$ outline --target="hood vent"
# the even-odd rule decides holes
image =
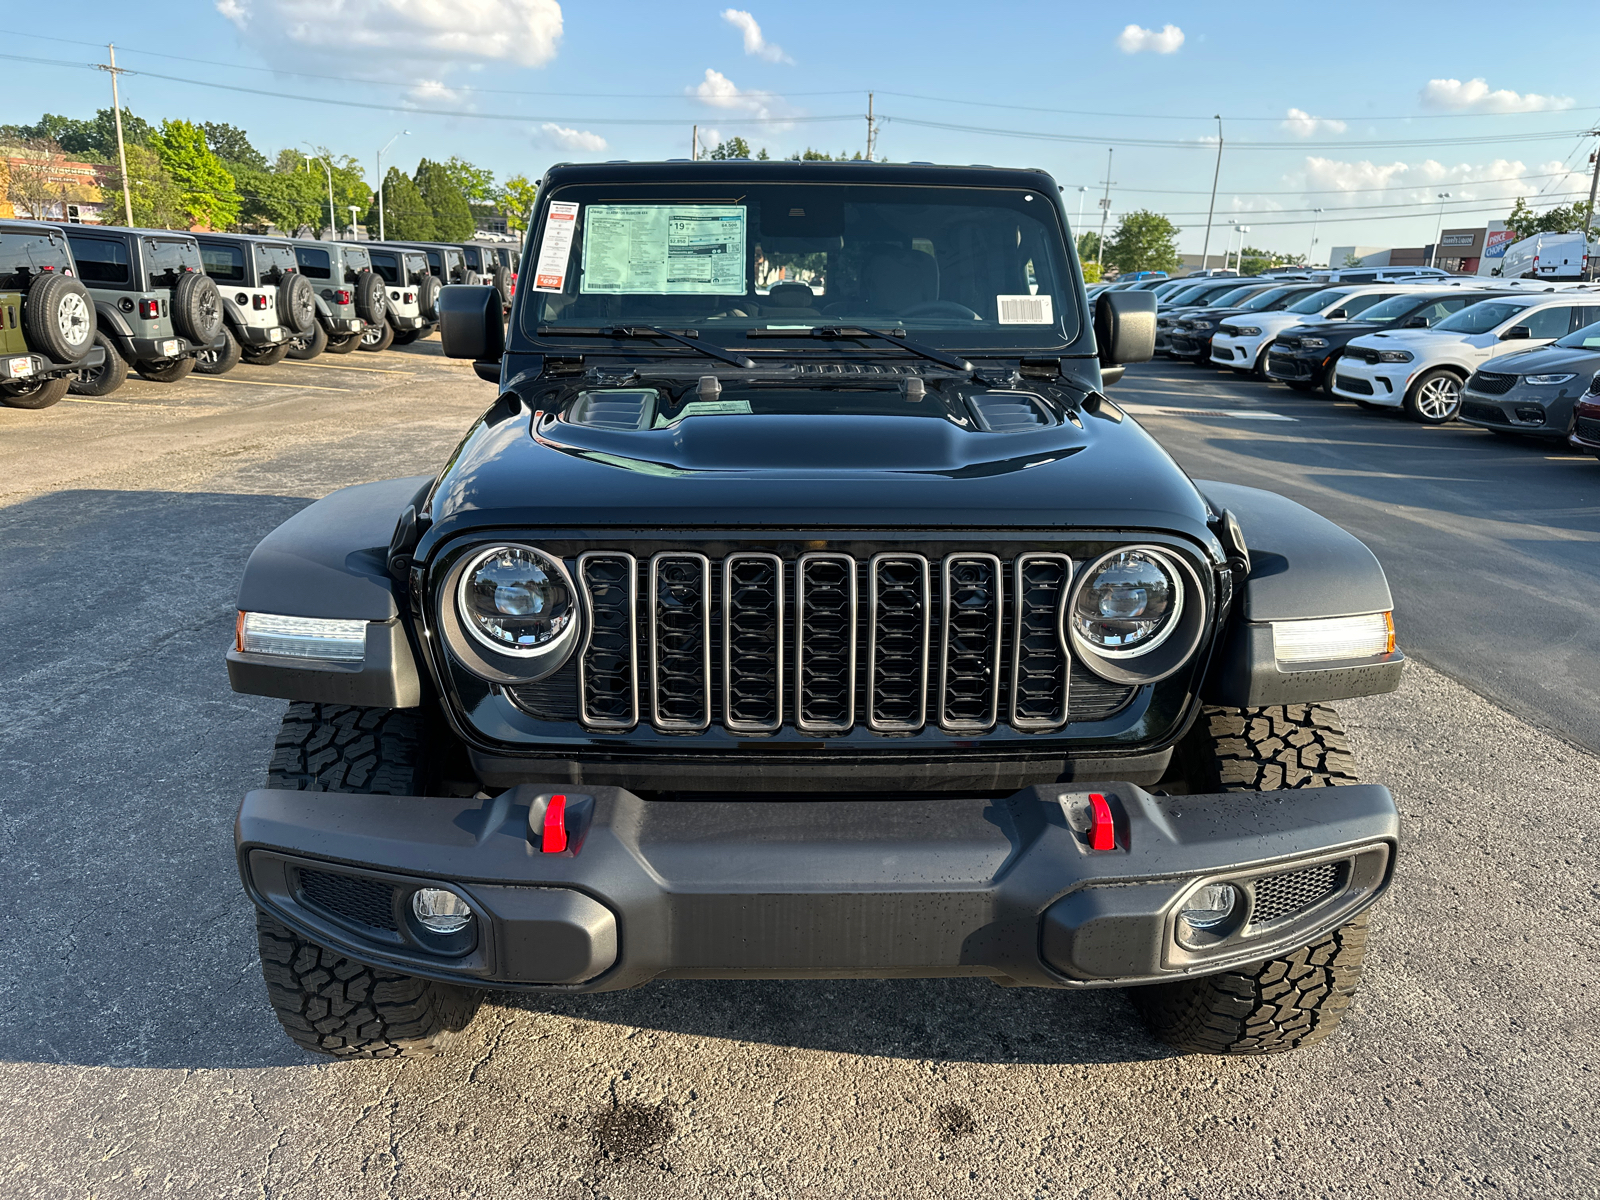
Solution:
[[[917,369],[911,366],[887,365],[873,363],[825,362],[823,363],[802,363],[799,367],[799,373],[802,377],[810,375],[837,376],[883,376],[918,375]]]
[[[1054,416],[1041,399],[1032,393],[991,391],[968,397],[968,403],[981,430],[988,432],[1005,433],[1027,432],[1057,424]]]
[[[566,419],[569,423],[603,429],[625,431],[649,429],[654,421],[659,394],[654,389],[635,389],[585,390],[567,412]]]

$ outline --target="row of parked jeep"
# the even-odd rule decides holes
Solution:
[[[426,336],[439,324],[438,295],[445,283],[492,285],[508,310],[516,281],[515,244],[509,240],[459,244],[323,241],[0,220],[0,403],[18,408],[46,408],[70,393],[96,398],[117,391],[131,370],[148,381],[175,382],[194,372],[220,376],[244,361],[260,365],[360,350],[379,351]]]
[[[1565,439],[1575,448],[1600,454],[1600,286],[1539,281],[1420,277],[1365,283],[1323,281],[1282,276],[1176,282],[1158,300],[1157,355],[1234,370],[1236,374],[1286,383],[1297,390],[1349,400],[1364,409],[1394,411],[1426,425],[1462,421],[1501,435]]]

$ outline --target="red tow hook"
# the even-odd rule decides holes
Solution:
[[[566,851],[568,844],[568,837],[566,825],[566,809],[567,797],[561,793],[551,796],[544,815],[542,830],[541,849],[543,853],[560,853]]]
[[[1107,851],[1116,849],[1114,818],[1111,809],[1104,795],[1092,792],[1088,797],[1091,809],[1091,824],[1089,832],[1089,842],[1091,850],[1100,851]]]

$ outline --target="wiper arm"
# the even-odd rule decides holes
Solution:
[[[716,345],[693,340],[667,330],[645,325],[632,325],[598,328],[563,329],[556,327],[543,327],[538,330],[538,336],[592,337],[614,339],[649,338],[659,338],[673,341],[704,354],[743,369],[752,369],[758,364],[744,356],[735,354]]]
[[[808,334],[800,335],[827,340],[863,340],[874,338],[887,341],[913,354],[959,372],[969,373],[975,370],[970,362],[905,338],[903,332],[887,331],[855,326],[812,326]],[[746,336],[750,338],[779,337],[795,337],[799,331],[766,329],[747,331]]]

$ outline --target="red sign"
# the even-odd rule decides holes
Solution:
[[[1483,257],[1494,258],[1503,257],[1508,246],[1517,240],[1516,232],[1510,229],[1487,232]]]

